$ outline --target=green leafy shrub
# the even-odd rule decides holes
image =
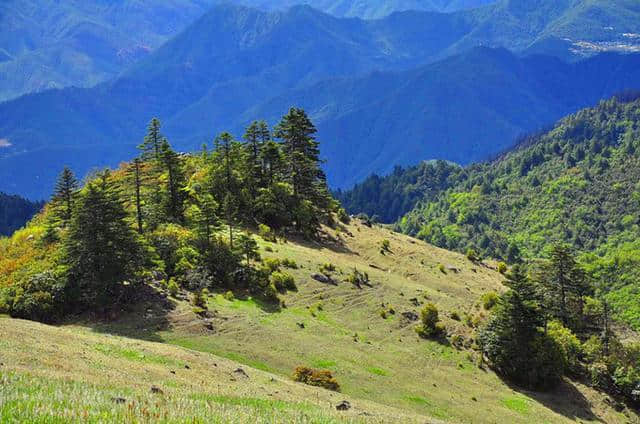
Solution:
[[[319,270],[322,274],[328,275],[331,273],[336,271],[336,268],[334,264],[328,263],[324,263],[320,265]]]
[[[438,267],[439,271],[444,274],[446,274],[446,269],[444,265],[443,264],[439,264]]]
[[[389,240],[388,239],[384,239],[383,241],[382,239],[380,250],[382,254],[387,253],[391,251],[391,245]]]
[[[280,293],[284,293],[287,291],[297,291],[295,280],[293,276],[289,274],[284,272],[277,271],[271,274],[270,280],[276,290]]]
[[[227,301],[234,301],[235,299],[234,293],[233,292],[229,290],[230,291],[225,292],[224,297]]]
[[[582,349],[582,345],[579,339],[567,328],[557,321],[554,321],[548,324],[547,333],[552,340],[559,346],[562,353],[564,367],[570,375],[579,376],[582,372],[581,360],[584,354]]]
[[[467,249],[466,254],[467,259],[471,261],[471,262],[475,262],[479,261],[479,257],[477,252],[475,250],[470,248],[471,249]]]
[[[507,264],[504,262],[499,262],[497,268],[499,273],[504,274],[507,272],[508,268]]]
[[[277,240],[272,228],[265,224],[259,224],[258,227],[258,233],[261,238],[266,241],[272,242],[276,242]]]
[[[0,290],[0,312],[7,313],[16,318],[20,318],[45,322],[51,322],[56,320],[60,315],[65,294],[65,284],[63,278],[56,276],[53,272],[48,271],[33,275],[18,284],[7,287]]]
[[[293,380],[302,383],[313,386],[322,387],[329,390],[336,391],[340,391],[340,387],[337,381],[329,370],[317,370],[303,366],[299,366],[294,370]]]
[[[178,295],[179,291],[179,287],[177,283],[174,278],[171,278],[167,286],[167,289],[172,297],[176,297]]]
[[[287,258],[286,258],[281,261],[282,266],[286,268],[293,269],[298,269],[298,266],[295,260]]]
[[[263,263],[264,267],[271,273],[279,270],[282,264],[282,263],[279,259],[275,258],[264,258]]]
[[[350,217],[344,208],[340,207],[342,208],[338,208],[337,212],[337,216],[340,222],[344,223],[345,224],[349,224],[350,222]]]
[[[493,292],[489,292],[482,295],[481,300],[482,305],[485,310],[490,310],[494,308],[497,303],[499,299],[499,295],[497,293]]]
[[[193,293],[192,302],[193,305],[200,308],[205,309],[207,308],[207,299],[209,295],[209,291],[205,288],[204,288]]]
[[[437,307],[432,303],[427,303],[421,311],[421,324],[416,329],[417,333],[424,338],[434,338],[442,336],[445,332],[445,327],[439,320],[439,313]]]
[[[362,285],[370,285],[368,273],[364,272],[360,272],[360,271],[354,268],[354,270],[349,274],[346,281],[352,284],[359,288],[362,288]]]

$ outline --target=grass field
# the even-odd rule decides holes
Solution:
[[[540,394],[511,387],[490,371],[479,367],[477,354],[471,349],[473,329],[469,325],[481,321],[485,313],[478,302],[483,293],[502,290],[502,276],[486,264],[474,264],[461,255],[438,249],[381,227],[369,228],[356,221],[336,234],[338,242],[319,245],[299,242],[277,243],[260,242],[262,258],[292,259],[299,268],[282,270],[294,274],[299,291],[282,296],[287,307],[275,311],[252,299],[231,299],[215,292],[208,300],[212,318],[208,324],[196,315],[186,299],[170,299],[163,304],[151,302],[108,323],[74,322],[58,328],[7,319],[0,320],[0,356],[1,360],[0,411],[2,422],[15,422],[19,416],[31,422],[105,421],[254,422],[349,422],[553,423],[578,422],[638,423],[638,416],[627,410],[618,413],[607,403],[606,397],[583,385],[567,381],[553,393]],[[417,323],[407,320],[402,313],[419,312],[425,302],[435,303],[450,336],[456,335],[462,347],[451,346],[447,341],[420,340],[415,331]],[[290,382],[294,367],[301,365],[332,370],[343,391],[335,393]],[[344,280],[354,267],[369,274],[372,287],[357,288]],[[334,265],[335,286],[317,282],[310,277],[325,263]],[[346,413],[335,411],[335,404],[347,398],[354,407]],[[232,372],[240,366],[251,376],[247,379]],[[151,384],[163,389],[164,395],[150,394]],[[380,253],[385,238],[390,242],[390,252]],[[114,405],[113,398],[124,397],[126,402]]]

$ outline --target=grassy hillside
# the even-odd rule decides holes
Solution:
[[[467,348],[473,329],[464,323],[466,313],[478,321],[485,313],[478,305],[479,296],[488,291],[501,291],[501,275],[486,266],[471,263],[462,255],[441,250],[380,227],[370,228],[357,221],[336,234],[337,243],[320,244],[291,240],[285,243],[259,242],[263,257],[295,260],[299,269],[290,269],[300,290],[283,297],[286,307],[277,312],[252,299],[231,299],[215,292],[207,300],[212,316],[207,321],[195,314],[184,291],[173,297],[157,287],[146,301],[106,322],[87,317],[75,318],[59,328],[7,319],[0,320],[3,337],[0,347],[3,377],[2,395],[11,400],[1,407],[1,417],[30,417],[44,421],[49,415],[74,414],[76,420],[131,417],[166,416],[166,421],[217,419],[224,422],[235,416],[238,422],[328,422],[353,420],[357,422],[501,422],[524,423],[602,422],[613,423],[633,422],[639,418],[628,410],[616,412],[602,395],[579,383],[565,382],[556,391],[542,394],[510,387],[489,370],[477,368],[475,352]],[[402,317],[402,312],[417,312],[427,300],[437,304],[449,335],[460,335],[460,347],[417,337],[414,323]],[[288,382],[294,368],[300,365],[331,369],[342,387],[341,395]],[[309,277],[325,263],[335,264],[337,286],[322,284]],[[372,286],[359,289],[343,280],[353,267],[369,273]],[[347,398],[354,408],[345,415],[335,413],[334,404]],[[27,230],[13,236],[11,243],[27,243]],[[379,245],[384,238],[390,241],[390,252],[382,256]],[[151,384],[163,389],[164,397],[149,393]],[[249,374],[247,380],[233,372],[239,365]],[[112,404],[114,396],[127,399],[122,406]],[[69,412],[65,408],[70,402],[84,406]],[[460,271],[439,271],[439,263]],[[450,318],[453,311],[462,316],[462,322]]]
[[[0,318],[2,366],[0,376],[0,420],[4,422],[65,423],[144,422],[268,423],[401,422],[418,422],[417,415],[343,395],[294,383],[287,378],[275,375],[217,356],[161,344],[96,333],[84,328],[55,328],[31,322]],[[353,406],[349,411],[339,412],[334,408],[341,400],[349,400]],[[161,393],[152,393],[152,387],[158,388]]]

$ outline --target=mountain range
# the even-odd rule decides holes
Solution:
[[[114,79],[91,88],[69,88],[28,95],[0,105],[0,189],[40,199],[49,195],[55,173],[66,163],[83,175],[95,167],[114,165],[132,153],[144,133],[145,124],[155,115],[163,121],[165,134],[182,150],[191,150],[209,142],[218,131],[230,130],[239,136],[251,119],[272,119],[293,104],[307,108],[319,128],[325,156],[337,157],[326,170],[333,187],[345,187],[374,172],[389,172],[395,164],[406,164],[437,157],[467,163],[505,149],[516,135],[539,127],[617,91],[638,86],[636,56],[606,55],[576,62],[579,40],[602,44],[640,30],[640,11],[636,3],[623,0],[607,1],[502,1],[484,7],[447,14],[415,11],[398,12],[378,21],[335,17],[302,5],[274,13],[228,4],[217,6],[151,54],[136,62]]]

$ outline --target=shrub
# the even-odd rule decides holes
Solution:
[[[390,252],[390,242],[388,239],[384,239],[381,243],[381,253]]]
[[[207,298],[209,294],[208,290],[206,288],[199,290],[197,290],[193,295],[192,300],[192,304],[197,307],[204,309],[208,308],[207,307]]]
[[[224,295],[224,298],[229,301],[231,301],[235,300],[235,297],[232,291],[228,290]]]
[[[503,262],[499,262],[497,268],[499,273],[504,274],[507,272],[508,268],[507,264]]]
[[[322,274],[328,275],[329,273],[337,271],[336,270],[336,266],[330,263],[324,263],[320,265],[319,270]]]
[[[429,338],[438,337],[444,334],[445,328],[443,324],[439,322],[439,315],[437,307],[432,303],[427,303],[421,311],[421,320],[422,324],[415,329],[422,338]]]
[[[369,278],[368,273],[364,272],[361,272],[354,268],[354,269],[351,273],[347,278],[347,282],[348,282],[354,285],[359,288],[361,288],[363,284],[364,285],[369,285]]]
[[[446,270],[444,265],[443,264],[439,264],[438,267],[439,271],[444,274],[446,274]]]
[[[169,293],[172,297],[176,297],[178,295],[179,291],[179,287],[174,278],[171,278],[167,286]]]
[[[479,257],[476,251],[475,250],[470,248],[470,249],[467,250],[466,255],[467,259],[473,262],[477,262],[479,259]]]
[[[13,317],[40,321],[45,322],[52,322],[62,314],[62,309],[65,293],[65,288],[64,279],[55,275],[49,271],[29,276],[25,281],[5,288],[0,291],[0,312],[7,312]]]
[[[283,293],[287,291],[296,291],[297,289],[294,278],[293,276],[289,274],[284,272],[276,271],[271,276],[270,280],[273,285],[278,292]]]
[[[345,224],[349,224],[350,220],[350,216],[349,216],[344,208],[339,208],[337,212],[337,216],[339,220],[340,221]]]
[[[276,258],[266,258],[263,260],[263,264],[270,274],[271,273],[279,270],[282,264],[280,260]]]
[[[456,321],[461,321],[461,318],[458,312],[456,311],[452,311],[450,315],[450,318]]]
[[[580,375],[582,370],[581,361],[583,354],[582,346],[578,338],[567,328],[557,321],[554,321],[548,324],[547,334],[558,344],[562,353],[564,367],[569,374],[576,376]]]
[[[281,261],[282,266],[286,267],[284,268],[294,269],[298,269],[298,265],[297,265],[296,261],[288,258],[286,258]]]
[[[293,380],[302,383],[313,386],[322,387],[329,390],[336,391],[340,391],[340,387],[337,381],[329,370],[316,370],[303,366],[299,366],[294,370]]]
[[[272,229],[267,225],[263,224],[259,224],[258,227],[258,232],[259,236],[265,240],[265,241],[276,242],[277,240],[275,235]]]
[[[497,293],[493,292],[489,292],[484,294],[483,294],[481,298],[482,305],[485,310],[491,310],[497,303],[499,299],[499,297]]]

